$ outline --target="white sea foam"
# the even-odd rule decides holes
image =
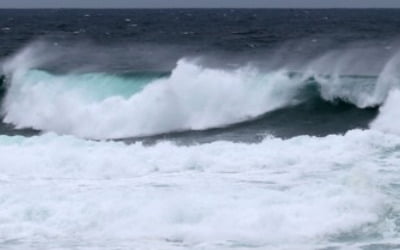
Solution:
[[[372,122],[370,126],[371,128],[391,133],[400,134],[400,111],[399,107],[400,103],[400,90],[394,88],[390,93],[385,103],[380,109],[380,113],[378,117]]]
[[[77,74],[53,75],[49,73],[32,70],[51,60],[57,60],[57,53],[49,55],[41,52],[46,51],[46,44],[32,44],[3,64],[3,70],[8,77],[8,90],[2,106],[5,122],[14,124],[19,128],[27,127],[64,134],[70,134],[86,138],[117,138],[148,135],[186,130],[198,130],[229,125],[255,118],[267,112],[299,103],[309,98],[301,93],[309,85],[314,84],[322,98],[329,101],[342,100],[363,108],[383,104],[392,90],[398,88],[400,78],[397,72],[400,57],[398,53],[393,55],[375,76],[351,75],[351,71],[346,71],[343,67],[349,68],[354,58],[346,55],[344,59],[332,62],[332,56],[326,56],[306,64],[303,73],[295,74],[283,68],[266,73],[251,67],[244,67],[233,70],[226,70],[205,67],[193,61],[181,59],[169,77],[156,80],[132,80],[105,74]],[[382,130],[394,132],[393,120],[387,123],[386,114],[382,114],[371,126]],[[382,110],[388,114],[389,110],[387,103]],[[394,107],[394,100],[386,100]],[[315,79],[311,84],[309,79]]]
[[[96,102],[81,87],[74,84],[74,77],[69,77],[71,84],[66,88],[66,76],[60,79],[55,77],[42,79],[27,77],[28,72],[19,70],[11,73],[11,83],[3,105],[4,121],[22,127],[32,127],[38,129],[93,138],[113,138],[153,134],[181,130],[194,130],[222,126],[250,119],[272,110],[299,102],[295,97],[298,84],[282,72],[261,75],[253,69],[245,68],[233,71],[228,71],[205,68],[185,60],[181,60],[168,79],[156,80],[128,98],[115,94]]]
[[[398,87],[400,77],[396,70],[400,56],[396,54],[385,64],[376,76],[354,76],[342,67],[350,65],[348,61],[354,61],[352,57],[334,62],[331,58],[312,61],[304,67],[304,73],[296,74],[285,69],[264,72],[250,67],[244,67],[233,70],[226,70],[206,67],[186,59],[180,60],[170,76],[162,79],[137,82],[104,74],[78,74],[54,75],[33,70],[57,56],[43,53],[45,45],[35,44],[28,47],[3,64],[3,71],[8,75],[9,85],[2,107],[5,122],[13,124],[20,128],[26,127],[63,134],[72,134],[80,137],[101,139],[140,136],[186,130],[199,130],[229,125],[255,118],[267,112],[299,103],[310,97],[302,95],[302,91],[309,85],[314,85],[322,98],[328,101],[342,100],[363,108],[379,105],[384,103],[390,91]],[[329,67],[333,62],[332,69],[327,71],[320,69]]]
[[[356,240],[360,245],[383,241],[394,243],[400,231],[395,223],[399,218],[398,190],[395,185],[400,179],[398,152],[400,138],[374,131],[354,130],[343,136],[334,135],[323,138],[303,136],[285,140],[274,138],[267,138],[259,144],[245,144],[225,142],[188,146],[177,146],[167,141],[147,148],[139,143],[131,145],[115,142],[95,142],[50,134],[29,138],[0,136],[1,173],[0,178],[0,240],[11,249],[69,249],[74,247],[81,249],[218,249],[259,247],[263,249],[313,249],[318,247],[345,246]]]

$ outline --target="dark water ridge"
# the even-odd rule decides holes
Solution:
[[[146,144],[152,144],[165,140],[174,141],[179,144],[188,145],[195,143],[208,143],[220,140],[237,142],[256,143],[261,141],[268,136],[273,136],[281,138],[288,138],[305,135],[318,136],[326,136],[330,134],[343,134],[352,129],[367,129],[369,123],[375,119],[378,113],[378,108],[359,109],[353,105],[339,102],[334,104],[321,100],[313,100],[313,101],[293,107],[275,111],[264,115],[253,120],[221,128],[216,128],[200,131],[190,131],[176,132],[152,136],[132,138],[118,139],[116,140],[128,143],[142,142]]]
[[[207,143],[219,140],[253,143],[259,142],[267,136],[274,136],[282,138],[289,138],[302,135],[323,136],[331,134],[342,134],[352,129],[367,129],[369,123],[375,119],[378,113],[378,108],[359,109],[353,105],[344,103],[331,103],[321,100],[314,100],[307,103],[296,106],[275,111],[249,121],[225,127],[196,131],[190,131],[174,132],[151,136],[117,139],[115,141],[122,141],[128,143],[142,142],[146,144],[152,144],[160,141],[167,140],[175,141],[179,144]],[[0,125],[0,134],[5,135],[11,135],[34,136],[42,134],[44,131],[27,128],[21,129],[17,129],[14,125],[1,122]]]

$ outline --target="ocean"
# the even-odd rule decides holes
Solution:
[[[282,250],[400,249],[400,108],[400,10],[382,9],[347,10],[267,9],[97,9],[12,10],[2,9],[0,13],[0,94],[1,100],[0,147],[0,249],[85,250],[277,249]]]

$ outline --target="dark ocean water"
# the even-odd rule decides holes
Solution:
[[[172,72],[180,58],[197,58],[201,65],[211,69],[232,70],[251,65],[262,73],[285,69],[289,72],[310,72],[308,78],[321,73],[336,78],[345,75],[371,75],[377,78],[398,47],[397,37],[400,30],[400,10],[246,10],[232,9],[210,10],[163,10],[0,10],[0,56],[7,61],[24,48],[32,48],[42,43],[38,56],[42,61],[36,67],[51,72],[65,74],[72,72],[99,72],[111,74],[128,74],[132,72]],[[175,136],[194,137],[189,139],[212,141],[212,137],[246,141],[252,141],[260,135],[269,134],[285,137],[306,134],[322,136],[333,133],[341,133],[354,128],[366,128],[377,113],[375,108],[381,101],[366,105],[373,108],[360,108],[360,100],[353,101],[342,91],[324,100],[316,100],[314,96],[298,106],[277,109],[273,113],[259,112],[246,118],[227,120],[211,127],[228,127],[224,129],[214,129],[208,132],[180,133]],[[2,123],[1,130],[5,134],[36,134],[30,130],[15,131],[12,126]],[[9,123],[25,128],[48,129],[41,126],[13,121]],[[187,130],[187,127],[176,127],[170,131]],[[131,137],[141,137],[140,133],[132,133]],[[154,133],[161,134],[171,132],[161,130]],[[214,83],[207,83],[218,85],[218,78]],[[336,104],[345,101],[350,104]],[[31,57],[23,61],[32,61]],[[342,89],[347,88],[343,83]]]

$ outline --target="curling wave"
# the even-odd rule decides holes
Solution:
[[[349,103],[359,108],[375,107],[384,103],[389,92],[397,83],[396,79],[387,77],[393,70],[393,63],[389,63],[380,75],[321,74],[311,70],[296,72],[283,69],[265,73],[251,67],[244,67],[233,70],[227,70],[204,67],[194,61],[183,59],[178,62],[176,68],[169,73],[138,73],[126,75],[117,75],[102,73],[84,73],[54,74],[41,70],[35,69],[35,65],[21,64],[31,54],[24,51],[3,66],[7,79],[7,89],[2,108],[4,122],[13,124],[18,128],[31,128],[88,138],[100,139],[121,138],[152,135],[177,131],[200,130],[226,126],[254,119],[271,111],[300,104],[316,97],[333,103],[339,101]]]

